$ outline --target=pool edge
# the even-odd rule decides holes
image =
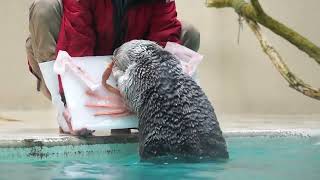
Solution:
[[[8,138],[2,137],[0,140],[0,148],[26,148],[39,146],[52,147],[54,146],[81,145],[110,144],[119,144],[138,143],[138,133],[128,135],[121,135],[101,136],[89,137],[85,138],[70,136],[63,136],[59,135],[53,136],[45,136],[37,135],[30,137],[22,138],[24,137],[12,137]],[[243,137],[266,136],[279,136],[277,137],[290,136],[305,137],[320,136],[320,129],[283,129],[261,130],[236,129],[232,130],[228,130],[224,131],[224,137]]]
[[[138,142],[138,138],[137,134],[131,134],[129,135],[123,135],[101,136],[97,136],[82,138],[84,137],[64,136],[35,136],[24,138],[20,137],[14,138],[11,137],[7,139],[4,138],[0,139],[0,148],[27,148],[40,146],[41,147],[67,146],[72,145],[72,146],[83,145],[109,144],[121,144],[136,143]]]

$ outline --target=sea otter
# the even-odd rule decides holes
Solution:
[[[197,83],[188,75],[183,72],[180,62],[174,55],[152,41],[142,40],[133,40],[124,44],[115,51],[113,55],[114,60],[112,70],[116,80],[118,88],[129,108],[133,112],[138,116],[139,122],[138,128],[139,132],[139,153],[142,160],[150,160],[163,157],[173,157],[174,159],[211,160],[223,158],[228,158],[227,146],[215,114],[214,109],[203,91]]]

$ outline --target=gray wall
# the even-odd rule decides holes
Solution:
[[[193,24],[200,30],[202,39],[200,52],[206,56],[199,69],[200,80],[204,89],[220,114],[302,114],[320,114],[320,102],[304,96],[289,88],[286,82],[275,69],[267,57],[261,50],[257,41],[246,25],[241,33],[241,43],[237,45],[237,37],[238,27],[236,14],[230,9],[209,9],[204,7],[204,0],[176,0],[178,8],[179,17]],[[0,57],[1,61],[0,70],[0,80],[1,84],[0,95],[0,109],[21,109],[50,108],[50,103],[41,95],[35,92],[35,83],[34,79],[27,70],[24,42],[28,32],[27,22],[28,18],[28,6],[31,0],[12,0],[2,2],[0,9],[0,19],[2,23],[0,31],[0,38],[2,42],[0,46]],[[319,19],[320,13],[317,9],[320,5],[320,0],[308,0],[308,3],[297,0],[261,0],[262,5],[269,14],[283,22],[320,45]],[[307,82],[320,88],[320,67],[311,59],[284,40],[264,29],[270,40],[279,51],[293,71]]]

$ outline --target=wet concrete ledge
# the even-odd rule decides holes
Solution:
[[[20,148],[43,147],[68,146],[92,145],[109,144],[131,144],[138,143],[138,133],[132,133],[134,134],[118,135],[101,136],[85,137],[87,138],[62,135],[51,136],[41,135],[26,136],[24,139],[23,136],[17,137],[12,137],[8,138],[2,137],[0,139],[0,148]],[[320,130],[314,129],[280,129],[276,130],[233,130],[225,131],[224,134],[226,138],[231,137],[254,137],[259,136],[282,137],[288,136],[305,137],[320,136]]]
[[[38,111],[20,111],[4,112],[0,111],[0,148],[30,147],[43,146],[47,147],[75,145],[118,144],[130,144],[138,142],[137,134],[125,135],[109,136],[111,132],[103,130],[95,133],[100,136],[85,138],[80,138],[69,136],[59,134],[57,124],[55,118],[56,117],[55,112],[40,110]],[[292,136],[292,135],[305,137],[310,135],[319,134],[320,126],[320,114],[294,115],[259,115],[249,114],[247,115],[231,114],[229,115],[219,115],[219,120],[222,130],[225,134],[226,137],[235,136],[259,136],[263,135],[274,136]]]
[[[31,138],[30,137],[26,138],[16,138],[5,139],[1,138],[0,141],[0,148],[19,148],[42,147],[66,146],[72,145],[73,146],[87,145],[110,144],[120,144],[137,143],[138,141],[138,137],[136,133],[135,134],[125,135],[119,135],[101,136],[85,137],[87,138],[82,137],[66,136],[59,136],[53,137],[55,136],[48,137],[39,135]]]
[[[124,135],[95,136],[85,138],[53,134],[49,135],[42,134],[34,135],[26,134],[25,138],[22,133],[17,137],[8,136],[7,137],[0,137],[0,163],[10,163],[48,161],[65,161],[92,160],[117,161],[117,160],[138,155],[138,135],[136,134]],[[283,137],[312,138],[320,139],[320,131],[312,129],[280,129],[276,130],[234,130],[224,131],[225,138],[238,137],[254,137],[261,136],[273,138]]]

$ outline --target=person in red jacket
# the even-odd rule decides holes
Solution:
[[[195,51],[199,50],[200,38],[200,33],[191,25],[181,22],[177,18],[177,14],[174,0],[34,0],[30,7],[29,18],[29,28],[30,34],[26,41],[27,57],[30,71],[34,74],[38,81],[37,86],[37,90],[42,92],[46,97],[50,99],[50,94],[43,80],[38,63],[54,60],[59,50],[67,51],[72,57],[107,55],[111,55],[115,49],[125,42],[135,39],[144,39],[154,41],[164,47],[168,41],[179,43]]]

